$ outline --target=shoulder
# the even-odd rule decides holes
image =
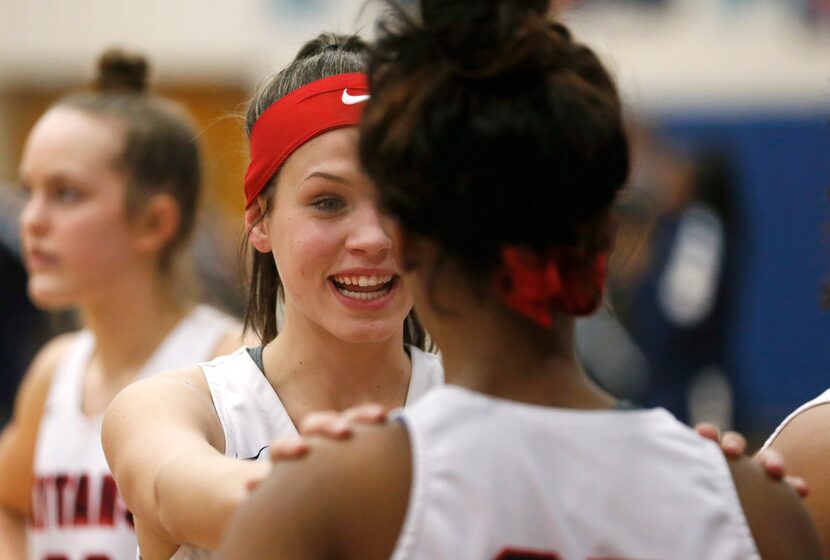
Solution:
[[[305,459],[277,464],[271,476],[241,509],[225,541],[225,550],[270,550],[275,554],[290,557],[326,558],[336,554],[351,557],[389,557],[393,551],[407,511],[411,478],[411,454],[406,430],[400,422],[394,422],[386,426],[359,428],[348,442],[313,440],[311,452]],[[286,526],[286,531],[267,531],[267,527]]]
[[[830,548],[830,472],[827,467],[830,454],[830,408],[827,403],[821,403],[810,407],[795,415],[781,430],[769,446],[783,455],[790,473],[804,478],[810,486],[810,494],[804,502],[826,546]]]
[[[106,432],[107,426],[113,422],[114,417],[126,415],[142,418],[152,411],[166,410],[165,414],[177,411],[184,411],[209,406],[212,411],[209,389],[200,366],[191,366],[161,373],[135,382],[126,387],[115,397],[107,410],[104,423]]]
[[[160,429],[170,430],[174,429],[203,434],[214,447],[220,450],[224,445],[224,439],[205,378],[199,365],[161,373],[136,382],[126,387],[113,399],[104,416],[102,439],[106,450],[116,441],[128,439],[137,432]]]
[[[827,429],[830,424],[830,402],[812,401],[801,410],[790,417],[770,446],[775,448],[788,456],[792,454],[797,454],[814,451],[818,449],[825,451],[830,450],[830,430]]]
[[[177,403],[184,397],[188,396],[198,399],[205,397],[210,398],[210,392],[202,368],[198,366],[189,366],[184,368],[166,371],[135,382],[128,386],[117,395],[113,402],[116,408],[125,401],[142,403],[146,401],[165,404],[168,400]]]
[[[76,339],[75,333],[57,337],[45,345],[37,354],[23,380],[16,398],[12,417],[0,433],[0,480],[18,480],[18,484],[8,485],[0,484],[0,503],[28,515],[31,511],[30,495],[35,449],[39,428],[55,371]]]
[[[822,558],[820,545],[816,531],[806,510],[795,493],[787,484],[771,480],[764,471],[761,465],[747,458],[728,462],[742,508],[761,557],[766,559],[811,558]]]
[[[55,373],[58,368],[80,336],[80,331],[61,335],[50,340],[35,356],[22,382],[18,395],[18,401],[15,407],[31,405],[38,403],[42,406],[46,399]]]

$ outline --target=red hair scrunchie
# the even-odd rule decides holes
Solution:
[[[607,274],[608,252],[602,252],[589,259],[569,251],[554,248],[543,253],[525,247],[505,246],[502,250],[502,265],[497,275],[498,292],[508,307],[543,328],[548,329],[554,325],[553,311],[557,309],[571,315],[587,315],[596,310],[602,301]]]

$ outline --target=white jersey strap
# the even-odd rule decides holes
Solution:
[[[50,387],[46,406],[50,408],[64,406],[77,411],[81,404],[84,375],[95,346],[95,338],[89,330],[81,330],[76,335],[64,357],[56,369]]]
[[[798,415],[808,410],[817,406],[830,403],[830,388],[817,397],[803,404],[787,416],[784,420],[776,429],[763,445],[762,449],[768,448],[774,441],[785,427]]]

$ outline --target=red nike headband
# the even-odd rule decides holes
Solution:
[[[295,90],[278,100],[262,113],[253,127],[250,142],[251,161],[244,178],[244,190],[246,198],[246,208],[251,205],[288,157],[304,143],[325,132],[343,127],[356,126],[360,123],[363,103],[369,97],[367,75],[362,73],[348,73],[333,76],[312,82]]]

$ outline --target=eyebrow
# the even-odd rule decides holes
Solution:
[[[305,182],[313,178],[320,178],[334,182],[346,185],[351,185],[351,182],[345,178],[341,176],[333,174],[320,171],[317,171],[310,174],[303,179],[302,182]]]
[[[59,172],[48,176],[47,175],[45,183],[52,184],[77,183],[84,179],[63,172]],[[18,182],[22,184],[27,183],[29,179],[28,175],[20,171],[18,173]]]

